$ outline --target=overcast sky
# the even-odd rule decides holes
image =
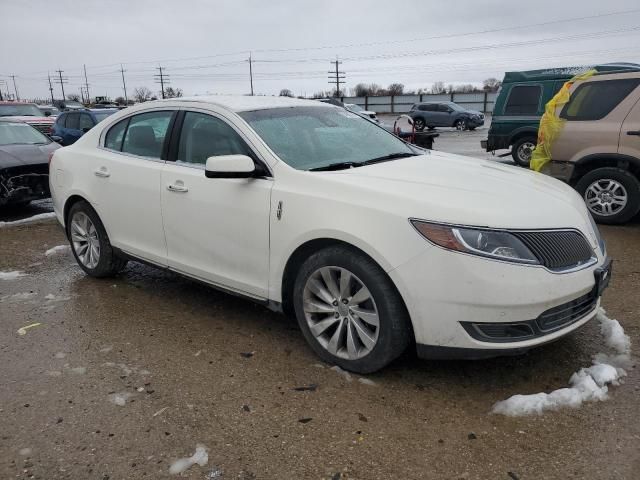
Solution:
[[[400,82],[410,89],[427,88],[435,81],[449,83],[478,83],[490,76],[501,78],[505,71],[621,61],[640,62],[640,3],[636,0],[593,0],[545,1],[484,0],[445,2],[438,0],[340,0],[236,0],[232,1],[180,0],[0,0],[0,84],[6,80],[10,93],[15,93],[10,75],[14,75],[21,98],[49,97],[47,76],[60,68],[67,79],[65,93],[79,93],[85,63],[91,96],[107,95],[113,98],[123,94],[120,62],[124,65],[127,89],[144,86],[158,92],[159,86],[154,83],[155,68],[161,65],[169,76],[171,86],[181,88],[186,95],[250,92],[248,56],[252,51],[255,94],[276,94],[284,87],[301,96],[330,89],[327,78],[331,60],[340,57],[348,91],[360,82],[381,84]],[[54,96],[61,97],[60,86],[54,83]]]

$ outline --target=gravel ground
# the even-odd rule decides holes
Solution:
[[[193,455],[199,443],[208,448],[208,462],[185,470],[183,479],[636,479],[640,470],[640,382],[633,368],[623,385],[611,388],[610,400],[531,417],[512,418],[489,414],[493,404],[514,394],[548,391],[566,386],[572,373],[589,364],[592,355],[605,349],[594,321],[573,335],[523,356],[471,362],[428,362],[418,360],[410,353],[383,371],[362,380],[353,374],[349,379],[320,362],[307,347],[295,323],[254,304],[139,264],[132,264],[116,279],[97,280],[84,276],[67,250],[45,257],[44,251],[66,242],[60,228],[52,222],[0,229],[0,271],[20,270],[27,274],[14,280],[0,280],[0,379],[0,478],[77,479],[122,479],[167,478],[174,460]],[[611,317],[619,319],[636,345],[640,342],[640,262],[637,254],[640,243],[640,224],[602,229],[616,262],[614,279],[603,300]],[[39,324],[19,333],[21,326]]]

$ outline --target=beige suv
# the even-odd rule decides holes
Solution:
[[[599,74],[574,84],[571,89],[571,100],[555,113],[567,121],[551,147],[552,161],[543,167],[542,172],[568,182],[580,192],[595,220],[601,223],[617,224],[626,222],[636,215],[640,209],[640,68],[638,72],[607,74]]]

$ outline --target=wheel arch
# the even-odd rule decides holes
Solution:
[[[87,199],[77,194],[73,194],[66,199],[63,209],[63,219],[66,231],[67,221],[67,217],[69,212],[73,205],[81,201],[85,201],[89,203]]]
[[[281,281],[282,311],[288,316],[294,316],[293,301],[292,294],[296,275],[299,268],[306,259],[314,253],[328,247],[335,246],[341,246],[354,251],[371,259],[388,276],[391,283],[395,288],[405,307],[408,311],[407,303],[400,289],[388,274],[386,269],[372,255],[350,242],[334,238],[325,237],[308,240],[297,247],[290,255],[285,265],[282,276]],[[412,342],[414,339],[414,331],[413,322],[410,318]]]
[[[615,153],[609,154],[594,154],[588,155],[576,161],[574,170],[570,182],[573,186],[587,173],[595,169],[608,167],[617,168],[628,171],[640,180],[640,159],[632,156]]]
[[[526,137],[533,137],[537,140],[538,130],[530,127],[522,127],[513,132],[508,141],[509,146],[513,145],[518,141]]]

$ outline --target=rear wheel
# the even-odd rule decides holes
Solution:
[[[374,261],[357,251],[345,247],[337,246],[324,249],[312,255],[302,264],[296,279],[293,295],[295,313],[299,324],[305,338],[317,355],[328,362],[357,373],[370,373],[384,367],[404,352],[410,340],[410,321],[404,304],[394,285],[386,274]]]
[[[423,131],[426,125],[424,119],[418,117],[413,120],[414,124],[414,127],[416,131]]]
[[[590,212],[598,223],[613,224],[625,223],[637,214],[640,209],[640,181],[631,173],[622,169],[611,167],[605,167],[596,169],[584,175],[576,185],[576,189],[582,196]]]
[[[100,218],[90,204],[85,201],[79,201],[72,206],[68,213],[66,221],[67,233],[74,256],[80,267],[89,275],[95,277],[105,277],[112,276],[124,268],[128,260],[122,258],[115,253]]]
[[[532,153],[536,146],[537,140],[535,137],[526,137],[518,139],[513,145],[512,148],[512,155],[514,162],[520,166],[528,168],[530,164]]]

